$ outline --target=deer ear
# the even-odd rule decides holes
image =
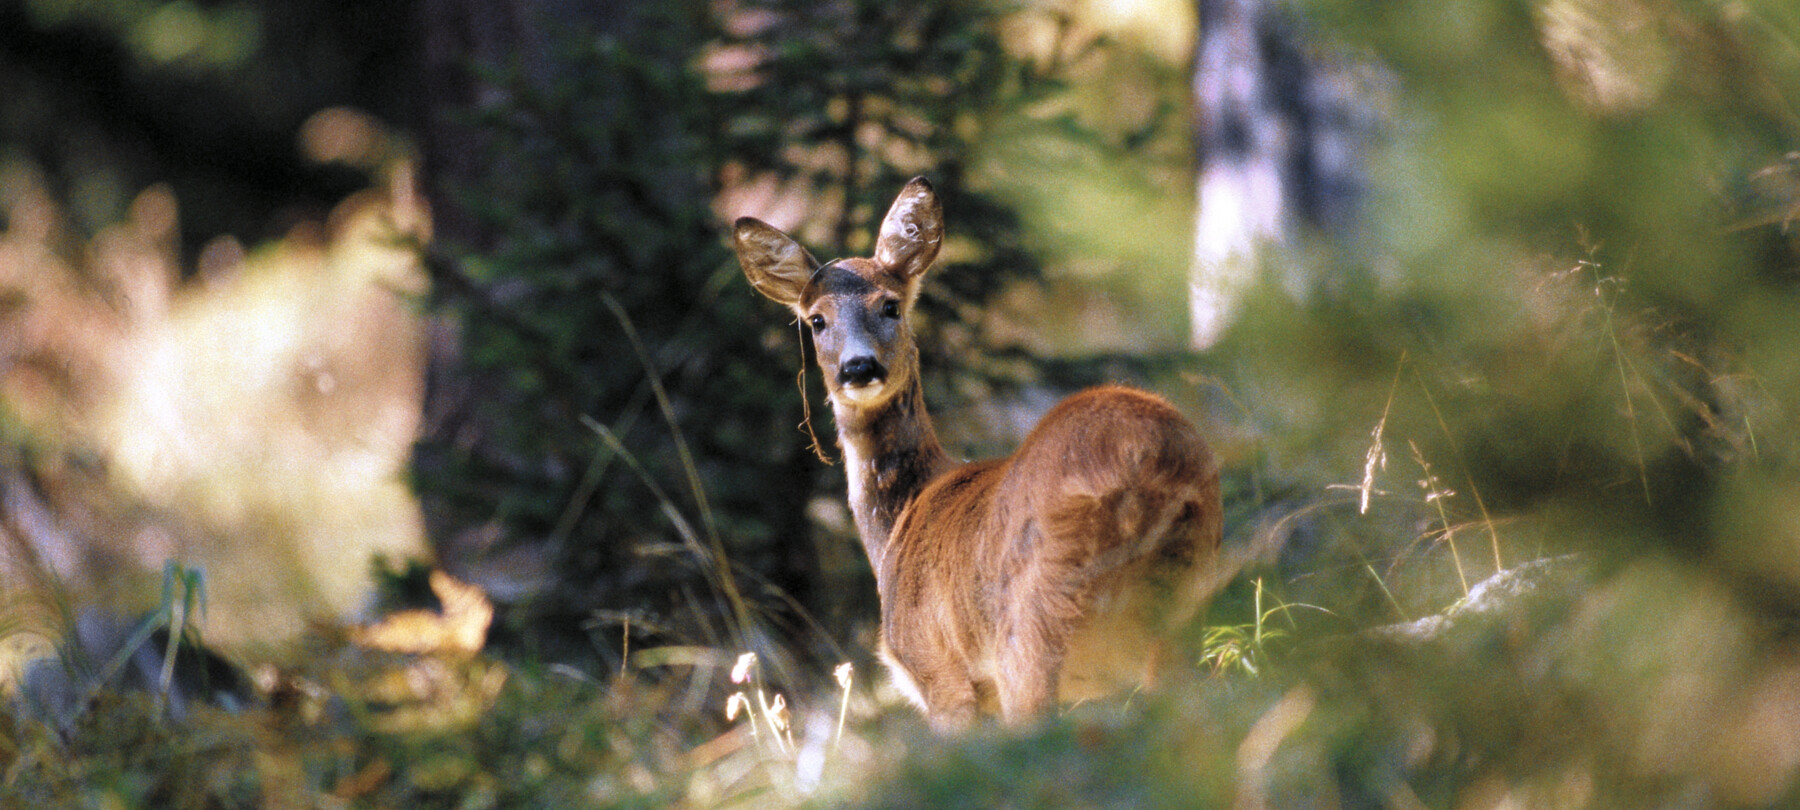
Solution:
[[[746,217],[737,220],[734,230],[734,248],[746,277],[755,289],[771,299],[791,308],[796,307],[806,286],[818,265],[817,261],[797,242],[782,232],[754,218]]]
[[[883,220],[877,240],[874,255],[876,261],[910,281],[916,279],[926,271],[938,254],[943,235],[943,222],[941,205],[930,183],[924,177],[916,177],[902,189]]]

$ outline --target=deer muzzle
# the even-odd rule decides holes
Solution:
[[[838,379],[841,392],[851,401],[860,401],[874,398],[880,393],[887,376],[887,369],[871,356],[857,356],[846,360],[840,364],[838,371]]]

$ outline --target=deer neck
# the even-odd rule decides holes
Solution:
[[[882,579],[882,561],[895,521],[904,509],[932,478],[955,465],[942,448],[928,415],[920,383],[915,373],[902,390],[878,405],[860,409],[834,400],[833,406],[849,484],[849,501],[858,530],[878,579]]]

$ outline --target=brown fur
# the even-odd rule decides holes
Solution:
[[[922,276],[936,255],[943,234],[941,208],[929,184],[917,178],[902,191],[883,223],[874,258],[841,260],[822,266],[785,234],[751,218],[738,220],[735,237],[738,254],[752,285],[811,324],[850,475],[850,502],[880,592],[882,658],[936,728],[966,727],[981,710],[998,711],[1009,723],[1031,718],[1060,698],[1087,697],[1121,682],[1145,681],[1153,668],[1159,635],[1187,616],[1158,614],[1166,595],[1190,610],[1204,595],[1221,536],[1217,465],[1206,443],[1177,409],[1151,393],[1110,385],[1080,392],[1051,409],[1009,458],[957,465],[945,454],[930,423],[918,378],[918,355],[907,321]],[[873,382],[861,382],[851,361],[866,358],[882,371]]]

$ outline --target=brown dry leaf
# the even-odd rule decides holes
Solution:
[[[358,646],[390,652],[420,654],[473,655],[482,648],[494,613],[493,605],[479,587],[459,580],[442,571],[434,570],[430,575],[430,585],[442,605],[442,613],[425,610],[410,610],[397,612],[374,624],[352,630],[352,639]]]
[[[385,758],[378,757],[360,770],[344,778],[331,791],[331,795],[338,799],[354,799],[373,793],[384,785],[392,774],[392,768]]]

